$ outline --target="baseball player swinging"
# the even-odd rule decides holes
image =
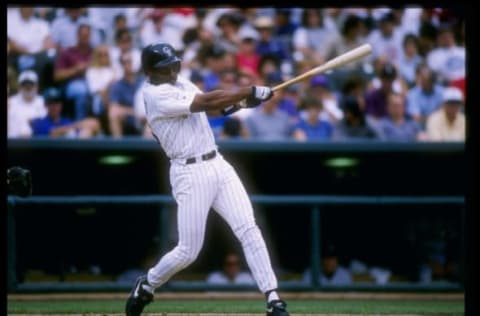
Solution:
[[[290,316],[286,310],[286,304],[277,294],[277,280],[272,268],[266,245],[254,218],[251,202],[236,172],[218,151],[205,111],[210,110],[222,110],[225,115],[232,113],[242,108],[255,107],[273,96],[273,92],[269,87],[263,86],[244,87],[229,91],[219,90],[203,93],[190,81],[178,75],[181,61],[170,44],[163,43],[147,45],[142,51],[141,61],[147,80],[142,88],[145,105],[147,120],[152,132],[170,160],[170,181],[173,195],[177,203],[178,245],[162,257],[157,264],[150,269],[147,274],[138,278],[126,303],[126,316],[140,316],[144,307],[152,301],[154,290],[164,284],[176,273],[190,265],[197,257],[203,243],[208,212],[211,207],[229,224],[242,246],[248,265],[259,288],[266,295],[267,305],[266,316]]]

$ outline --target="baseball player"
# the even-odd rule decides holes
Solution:
[[[157,264],[150,269],[147,274],[138,278],[126,303],[126,316],[140,316],[144,307],[152,301],[154,290],[164,284],[176,273],[190,265],[197,257],[203,243],[208,212],[211,207],[221,215],[231,228],[241,243],[248,265],[259,288],[265,295],[267,302],[267,316],[290,316],[286,310],[286,304],[277,293],[277,280],[272,268],[266,245],[254,218],[252,206],[246,191],[236,172],[217,150],[217,146],[205,112],[209,110],[222,110],[225,115],[232,113],[240,109],[254,107],[274,96],[270,87],[262,86],[244,87],[232,90],[217,90],[203,93],[190,81],[179,75],[181,61],[170,44],[163,43],[147,45],[142,51],[142,68],[147,78],[142,88],[147,120],[153,134],[170,160],[170,180],[173,196],[177,202],[178,245],[162,257]]]

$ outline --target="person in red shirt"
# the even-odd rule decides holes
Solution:
[[[89,99],[89,92],[85,75],[90,62],[93,50],[90,43],[91,27],[86,24],[80,24],[77,30],[78,40],[76,45],[62,50],[57,56],[54,71],[54,80],[62,86],[66,98],[69,103],[73,103],[74,109],[73,117],[76,121],[84,118],[88,115]],[[66,108],[68,113],[70,109]]]

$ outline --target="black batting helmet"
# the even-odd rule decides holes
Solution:
[[[151,69],[160,68],[174,63],[178,63],[182,60],[176,55],[175,49],[170,45],[166,43],[160,43],[156,44],[151,44],[143,48],[141,58],[142,65],[142,69],[144,72]]]

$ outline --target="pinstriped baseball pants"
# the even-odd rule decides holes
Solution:
[[[219,154],[213,159],[186,165],[172,162],[170,170],[170,180],[173,195],[178,205],[177,216],[177,225],[179,239],[176,247],[161,258],[157,264],[148,271],[148,281],[155,289],[168,281],[173,275],[186,267],[196,259],[203,244],[208,213],[211,207],[227,222],[242,245],[247,263],[259,288],[263,292],[277,288],[277,280],[272,268],[266,245],[254,218],[252,205],[245,189],[233,167]]]

